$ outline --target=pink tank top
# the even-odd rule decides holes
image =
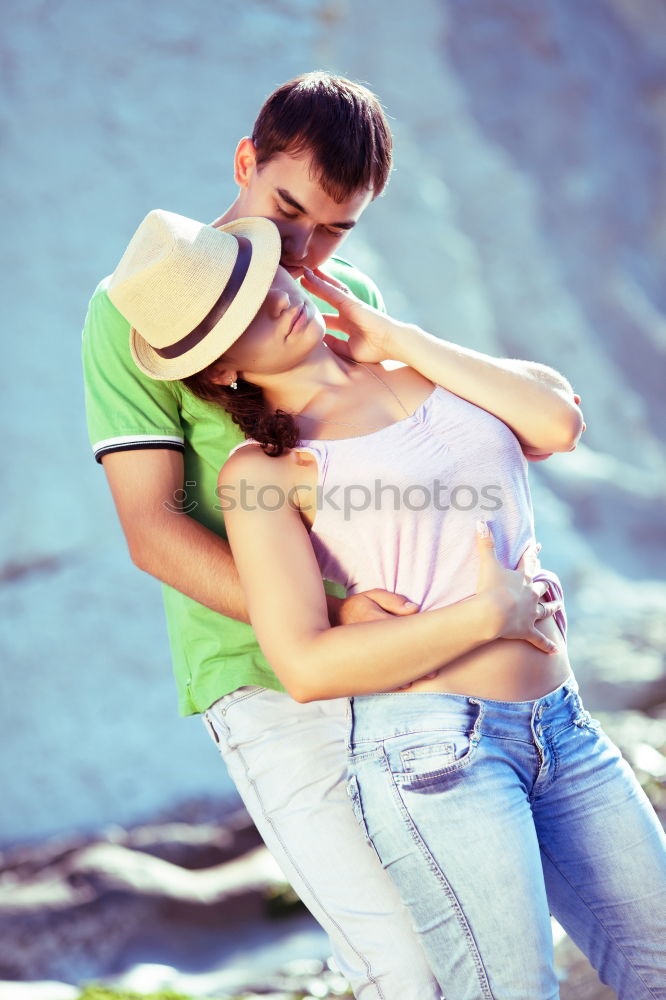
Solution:
[[[342,585],[349,595],[376,587],[404,595],[427,610],[460,601],[475,594],[479,564],[476,539],[476,520],[486,520],[492,532],[498,559],[503,566],[514,569],[535,534],[526,460],[516,437],[506,424],[485,410],[438,386],[412,415],[372,433],[351,438],[328,440],[302,439],[296,449],[314,455],[319,469],[317,509],[310,537],[323,577]],[[560,582],[554,573],[542,569],[536,578],[547,580],[550,589],[544,600],[563,597]],[[555,616],[562,635],[567,635],[564,611]]]

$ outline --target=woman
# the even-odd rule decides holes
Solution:
[[[193,250],[200,232],[184,246],[178,285],[125,262],[117,281],[150,304],[140,311],[128,296],[135,358],[145,373],[175,378],[172,359],[196,350],[187,384],[195,393],[220,400],[253,440],[236,450],[219,475],[220,504],[259,642],[283,684],[298,701],[352,695],[349,790],[359,819],[409,909],[448,1000],[494,997],[546,1000],[559,995],[552,960],[549,907],[622,998],[666,997],[666,858],[663,831],[627,767],[582,706],[566,654],[565,627],[556,578],[538,571],[524,452],[533,456],[574,448],[583,423],[568,382],[546,368],[496,360],[455,347],[365,307],[320,274],[307,273],[304,286],[339,310],[329,324],[350,336],[339,354],[324,339],[324,321],[292,278],[239,241],[232,269],[207,232],[205,249]],[[329,626],[322,574],[353,591],[379,586],[407,594],[422,610],[415,616],[338,628]],[[168,339],[153,318],[169,296]],[[174,277],[173,240],[182,225],[174,221],[166,259]],[[392,356],[404,364],[386,371],[379,362]]]

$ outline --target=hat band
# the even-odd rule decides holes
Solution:
[[[219,298],[207,315],[193,330],[178,341],[164,348],[153,348],[158,355],[165,359],[172,359],[180,357],[198,345],[217,324],[221,318],[231,305],[240,289],[247,273],[252,255],[252,245],[250,240],[241,236],[235,236],[238,243],[238,254],[229,279]]]

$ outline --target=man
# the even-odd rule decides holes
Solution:
[[[137,371],[129,351],[129,327],[107,297],[107,279],[99,285],[90,303],[83,336],[83,357],[89,430],[96,458],[103,464],[134,563],[165,583],[164,595],[181,715],[202,713],[257,828],[297,892],[329,934],[338,964],[361,1000],[436,1000],[440,995],[396,893],[354,817],[345,786],[345,700],[298,705],[288,697],[262,655],[247,620],[245,603],[223,528],[216,492],[218,471],[242,436],[220,407],[195,398],[182,383],[152,381]],[[242,139],[234,156],[234,175],[240,193],[215,225],[261,214],[276,222],[282,238],[282,262],[295,275],[326,263],[326,272],[346,283],[356,295],[382,308],[380,293],[364,275],[334,254],[370,202],[383,191],[391,168],[391,134],[379,103],[365,87],[323,73],[311,73],[279,87],[262,106],[251,137]],[[345,600],[330,595],[331,620],[343,623],[414,611],[401,596],[374,591]]]

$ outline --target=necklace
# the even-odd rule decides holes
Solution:
[[[381,377],[377,375],[363,363],[357,362],[350,358],[352,364],[358,365],[377,381],[381,383],[383,387],[389,391],[397,401],[404,413],[409,417],[410,415],[400,399],[394,391]],[[305,414],[297,414],[297,419],[305,419],[330,424],[364,430],[369,430],[368,426],[355,423],[339,421],[309,416]]]

